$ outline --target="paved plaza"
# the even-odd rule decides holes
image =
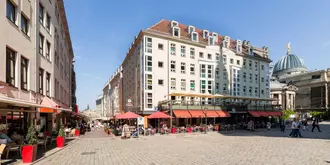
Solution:
[[[265,130],[259,130],[253,133],[241,130],[221,134],[213,132],[206,134],[191,134],[161,135],[142,137],[136,139],[124,140],[106,135],[102,130],[95,130],[76,140],[65,148],[44,158],[34,164],[39,165],[107,165],[111,164],[115,165],[119,164],[124,165],[135,164],[147,165],[166,164],[173,164],[177,165],[182,164],[204,164],[253,165],[277,165],[286,164],[286,165],[307,164],[316,165],[329,164],[325,161],[330,160],[330,141],[328,140],[330,136],[330,122],[324,122],[321,126],[322,132],[306,132],[302,131],[304,138],[288,138],[289,130],[283,134],[277,130],[273,130],[269,132]]]

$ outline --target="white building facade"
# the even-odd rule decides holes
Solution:
[[[227,36],[221,36],[217,33],[198,29],[193,26],[189,26],[180,24],[176,21],[171,21],[163,20],[146,30],[141,31],[138,37],[136,37],[123,63],[123,100],[131,99],[133,103],[133,108],[125,107],[126,111],[135,111],[142,114],[147,114],[151,113],[157,109],[158,102],[167,99],[189,101],[201,101],[207,104],[208,101],[215,101],[210,98],[207,100],[202,100],[192,97],[168,98],[168,94],[177,92],[182,93],[196,94],[203,93],[249,97],[262,98],[269,98],[270,94],[269,81],[269,65],[270,61],[267,47],[259,48],[251,45],[249,41],[233,40]]]

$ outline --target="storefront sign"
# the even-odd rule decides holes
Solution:
[[[140,125],[144,125],[144,118],[142,117],[138,117],[137,120],[137,124]]]

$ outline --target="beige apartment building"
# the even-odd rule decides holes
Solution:
[[[1,107],[8,107],[8,105],[20,107],[25,106],[32,107],[43,107],[39,105],[53,105],[62,110],[71,110],[72,89],[72,64],[74,56],[64,7],[63,0],[4,0],[0,2],[0,11],[4,11],[0,16],[0,99]],[[45,97],[48,101],[45,104]]]
[[[168,97],[170,93],[205,94],[214,94],[253,98],[269,98],[270,94],[269,77],[269,64],[271,61],[269,58],[269,52],[267,47],[258,48],[258,47],[251,45],[249,41],[236,40],[232,39],[228,36],[221,36],[219,33],[210,31],[206,29],[199,29],[192,25],[185,25],[175,21],[161,20],[161,21],[145,30],[142,30],[134,40],[122,64],[123,69],[122,73],[123,81],[123,102],[122,110],[136,112],[142,114],[149,114],[157,110],[159,101],[168,99],[177,100],[208,103],[215,100],[211,98],[199,100],[201,98],[188,97],[182,96],[178,97],[174,96]],[[134,103],[132,107],[125,106],[128,99]]]

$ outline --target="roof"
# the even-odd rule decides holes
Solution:
[[[295,71],[295,70],[299,71],[299,70],[303,71],[307,71],[307,69],[305,65],[304,64],[303,60],[297,56],[293,54],[288,54],[280,59],[275,65],[273,69],[273,73],[276,73],[281,72],[286,70],[290,70]]]
[[[164,35],[172,36],[171,29],[171,21],[163,19],[161,21],[147,29],[148,32],[148,30],[150,31],[157,32]],[[180,24],[180,22],[178,26],[180,29],[180,39],[191,41],[190,34],[188,30],[189,26],[188,25]],[[199,43],[204,44],[208,44],[208,38],[203,38],[203,30],[195,27],[195,33],[196,31],[199,35],[198,36]],[[267,57],[263,57],[265,56],[259,53],[266,47],[260,48],[253,46],[250,47],[254,49],[254,56],[260,57],[268,59],[268,55]],[[248,55],[249,48],[243,41],[242,43],[242,52],[244,55]],[[236,52],[236,40],[230,39],[230,49]],[[226,36],[221,36],[218,32],[218,42],[215,43],[215,45],[220,45],[225,37]],[[213,33],[209,31],[209,34]]]

